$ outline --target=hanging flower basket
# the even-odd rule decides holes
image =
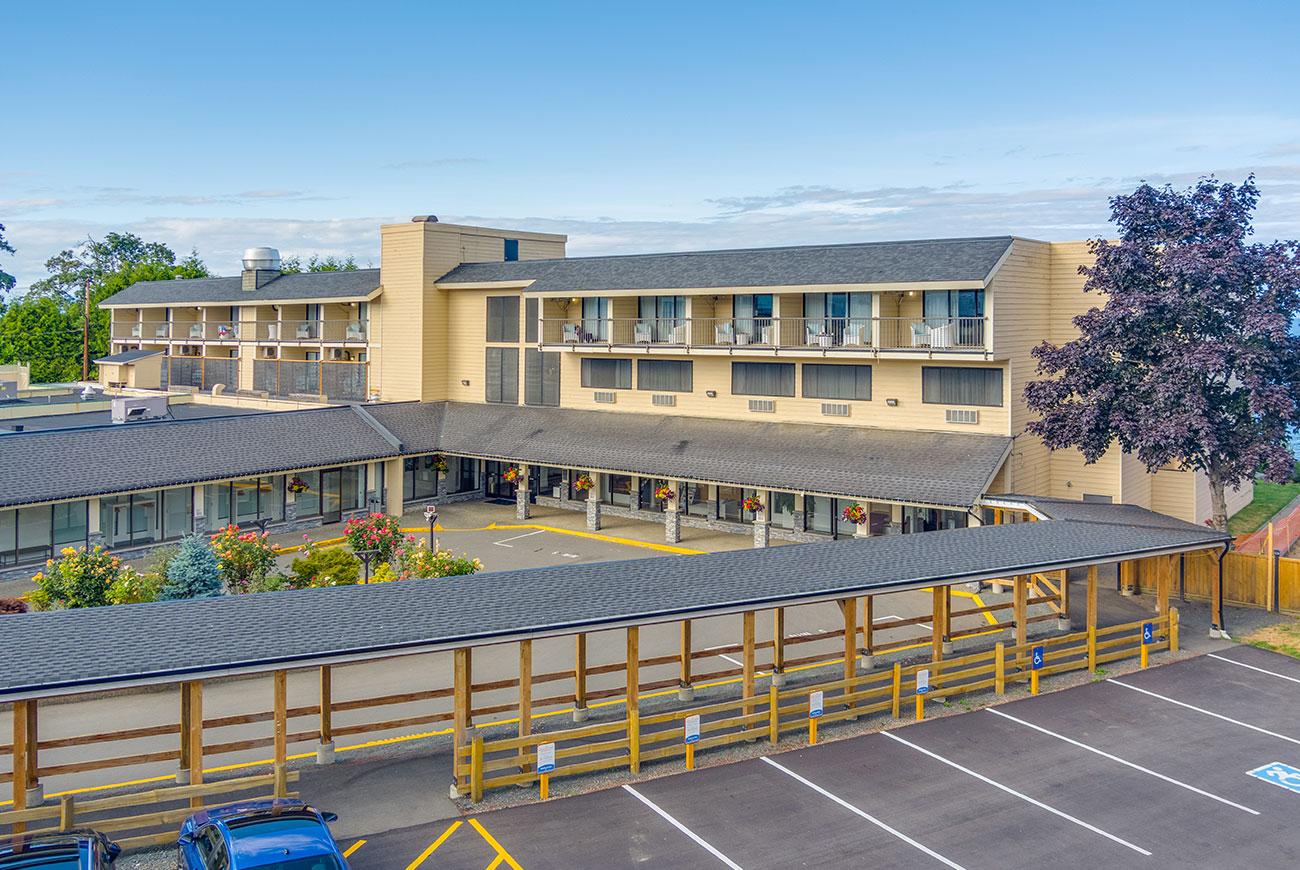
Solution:
[[[842,519],[855,525],[862,525],[868,521],[868,516],[866,510],[860,505],[853,505],[843,509],[842,514]]]
[[[741,505],[743,510],[753,513],[763,513],[765,508],[761,500],[753,495],[742,500]]]
[[[667,501],[673,499],[676,494],[665,484],[659,486],[655,489],[653,494],[655,499],[661,501]]]
[[[308,490],[308,485],[301,477],[294,475],[287,484],[288,491],[295,494],[299,494]]]
[[[431,464],[434,471],[440,474],[445,474],[449,468],[445,457],[438,455],[433,455]]]
[[[586,474],[580,474],[575,480],[573,485],[576,490],[583,492],[591,490],[594,486],[594,482],[590,476]]]
[[[524,475],[523,469],[517,466],[511,466],[504,471],[502,476],[505,481],[513,483],[522,479]]]

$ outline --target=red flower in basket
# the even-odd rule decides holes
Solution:
[[[765,509],[761,500],[753,495],[742,500],[741,505],[743,510],[754,513],[762,513]]]
[[[855,525],[860,525],[867,522],[868,518],[866,511],[861,505],[853,505],[843,509],[842,514],[842,519]]]
[[[523,475],[522,469],[517,466],[511,466],[504,471],[502,476],[505,481],[513,483],[521,479]]]
[[[586,474],[580,474],[574,482],[574,488],[583,492],[591,490],[594,486],[594,482],[590,476]]]
[[[674,498],[674,492],[665,484],[659,486],[655,489],[653,494],[655,499],[661,501],[667,501]]]

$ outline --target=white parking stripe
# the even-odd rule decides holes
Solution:
[[[1171,784],[1254,815],[1261,815],[1258,811],[1203,790],[1196,787],[1083,743],[1030,722],[1023,720],[994,708],[986,708],[986,711],[1044,734],[1055,738]]]
[[[965,870],[961,866],[899,831],[798,774],[767,757],[762,757],[760,760],[791,777],[860,817],[954,870]]]
[[[1293,677],[1235,660],[1214,654],[1207,654],[1207,657],[1272,676],[1295,683],[1300,684],[1300,678]]]
[[[1296,745],[1300,745],[1300,740],[1278,733],[1202,708],[1126,683],[1120,682],[1114,679],[1108,679],[1107,682],[1159,699],[1250,730],[1283,740]]]
[[[492,543],[495,545],[509,548],[512,546],[507,542],[517,540],[539,534],[543,533],[544,530],[537,530],[506,538]]]
[[[1141,854],[1150,857],[1152,853],[1145,849],[1058,809],[1013,789],[920,746],[887,731],[882,731],[882,736],[894,740],[1002,791],[1049,812],[1059,817],[1102,836],[1114,842]]]
[[[632,795],[715,857],[732,870],[742,870],[742,868],[661,808],[629,785],[624,784],[622,788]]]

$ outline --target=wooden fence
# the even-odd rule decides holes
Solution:
[[[14,833],[35,833],[64,832],[77,828],[91,827],[108,835],[124,849],[141,848],[176,843],[178,825],[198,809],[225,806],[239,801],[226,799],[211,804],[204,799],[258,790],[265,794],[248,796],[238,800],[294,796],[288,789],[288,783],[297,781],[299,774],[280,766],[271,774],[191,785],[170,787],[100,798],[80,799],[72,795],[63,796],[58,803],[0,813],[0,827],[7,827]],[[115,811],[143,809],[147,811],[114,816]],[[184,802],[183,807],[168,806]]]
[[[568,776],[622,768],[638,773],[643,762],[679,758],[688,754],[682,730],[687,717],[700,716],[699,737],[691,752],[764,739],[774,744],[785,734],[814,730],[809,716],[811,691],[823,692],[824,710],[818,721],[825,723],[884,713],[900,719],[905,708],[914,708],[917,718],[923,717],[925,703],[991,689],[1001,695],[1011,683],[1029,683],[1036,692],[1039,677],[1079,670],[1096,671],[1100,665],[1156,651],[1178,649],[1178,610],[1171,609],[1168,616],[1067,634],[1012,646],[998,643],[994,649],[940,661],[903,666],[898,662],[890,669],[784,689],[774,680],[766,693],[752,693],[737,699],[644,715],[632,704],[623,718],[570,729],[488,740],[482,727],[474,729],[472,739],[457,749],[455,759],[457,780],[465,779],[471,799],[481,800],[486,790],[538,782],[537,747],[554,743],[555,770],[547,776]],[[1036,675],[1029,662],[1035,648],[1043,648],[1044,660]],[[917,676],[922,669],[928,673],[929,693],[917,694]],[[1155,643],[1143,644],[1144,625],[1151,624],[1156,632]]]
[[[1300,559],[1282,558],[1263,553],[1259,554],[1244,553],[1233,550],[1223,556],[1223,599],[1228,604],[1265,609],[1272,612],[1300,613]],[[1185,598],[1195,600],[1211,600],[1219,569],[1218,554],[1213,551],[1198,551],[1184,555],[1182,565],[1182,587]],[[1139,569],[1139,577],[1146,573]]]

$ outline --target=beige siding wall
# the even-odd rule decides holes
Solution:
[[[1129,454],[1121,454],[1120,469],[1120,496],[1119,501],[1144,507],[1149,507],[1152,499],[1153,482],[1155,475],[1148,472],[1145,466],[1136,456]],[[1111,450],[1110,454],[1118,453],[1118,450]]]
[[[1198,475],[1192,472],[1186,472],[1173,469],[1163,469],[1151,476],[1151,509],[1189,522],[1200,523],[1207,517],[1201,517],[1197,503]],[[1208,487],[1206,503],[1208,507]]]
[[[1088,464],[1081,453],[1074,449],[1052,451],[1050,458],[1051,486],[1045,493],[1053,497],[1080,500],[1085,495],[1107,496],[1117,503],[1122,501],[1121,482],[1121,461],[1119,452],[1111,451],[1101,457],[1096,463]]]

